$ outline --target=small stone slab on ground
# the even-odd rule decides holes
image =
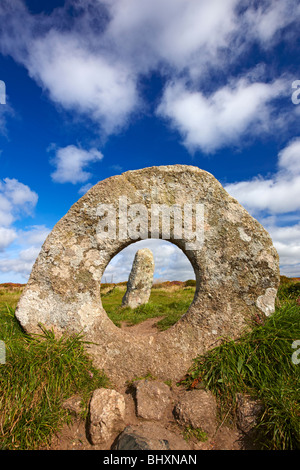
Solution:
[[[144,379],[134,382],[133,386],[135,390],[136,410],[137,416],[145,419],[152,420],[161,420],[163,417],[170,403],[172,395],[169,386],[164,383],[159,381],[149,380]]]
[[[95,390],[90,401],[89,410],[89,431],[91,442],[95,444],[101,443],[110,440],[114,433],[121,432],[125,426],[124,420],[125,416],[125,401],[123,395],[122,395],[114,390],[104,388]]]

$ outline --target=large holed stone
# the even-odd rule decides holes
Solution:
[[[105,370],[112,380],[125,380],[150,373],[161,379],[179,379],[187,370],[195,356],[220,343],[224,337],[237,338],[248,323],[249,317],[258,313],[269,315],[274,311],[274,303],[279,281],[279,266],[278,255],[267,232],[221,185],[211,174],[193,166],[174,165],[146,168],[111,177],[98,183],[81,198],[56,225],[47,238],[35,263],[29,280],[16,309],[16,316],[27,333],[40,333],[40,323],[58,333],[84,333],[86,339],[92,343],[86,346],[96,366]],[[100,282],[105,269],[112,258],[125,247],[136,241],[150,237],[164,238],[177,245],[188,257],[194,269],[196,277],[196,291],[194,299],[186,314],[173,326],[166,331],[148,336],[133,335],[115,326],[109,318],[102,306],[100,294]],[[170,211],[170,224],[164,223],[155,226],[161,209],[164,218]]]

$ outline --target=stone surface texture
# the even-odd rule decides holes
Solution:
[[[134,383],[136,404],[136,410],[137,416],[145,419],[152,420],[160,420],[164,415],[166,410],[170,403],[171,398],[171,394],[170,389],[167,385],[162,382],[149,380],[140,380]]]
[[[186,426],[190,426],[195,429],[200,429],[206,432],[208,436],[212,436],[216,432],[217,426],[217,407],[215,398],[209,391],[201,390],[194,390],[192,391],[188,391],[184,393],[175,405],[173,413],[179,424]]]
[[[79,396],[76,395],[69,398],[62,403],[62,408],[69,410],[72,414],[77,415],[79,415],[82,410],[81,409],[82,398],[78,395]]]
[[[112,447],[112,450],[190,450],[190,446],[186,443],[184,439],[176,434],[157,423],[146,422],[135,426],[127,426],[124,430],[118,437]]]
[[[96,389],[93,393],[89,406],[89,432],[90,438],[93,444],[97,444],[102,442],[109,441],[114,433],[121,432],[125,426],[124,422],[125,414],[125,401],[123,395],[114,390],[108,389]]]
[[[262,414],[263,410],[263,405],[261,401],[254,399],[250,396],[239,393],[236,397],[237,401],[237,424],[240,430],[247,434],[251,434],[258,423],[258,417]]]
[[[274,309],[274,299],[279,283],[279,264],[278,255],[267,232],[222,186],[211,174],[194,166],[172,165],[141,169],[114,176],[98,183],[81,198],[56,225],[47,238],[33,267],[30,278],[17,306],[16,316],[27,333],[40,333],[40,322],[47,328],[53,328],[57,334],[82,332],[87,340],[93,343],[86,346],[94,361],[96,367],[103,368],[112,380],[125,380],[145,376],[148,372],[160,379],[180,379],[191,365],[193,358],[221,342],[221,337],[237,338],[248,323],[249,316],[259,313],[270,314]],[[115,326],[108,317],[101,304],[100,287],[102,275],[110,260],[126,246],[145,237],[134,239],[127,234],[115,237],[99,238],[99,204],[109,204],[119,215],[119,200],[126,196],[128,205],[142,204],[147,208],[148,220],[151,227],[151,207],[155,204],[163,204],[168,207],[200,204],[204,205],[204,243],[200,249],[187,249],[190,238],[184,231],[180,239],[171,231],[167,239],[183,250],[194,268],[197,283],[195,297],[187,312],[174,326],[156,335],[135,336]]]
[[[126,307],[127,306],[133,309],[148,302],[151,292],[153,281],[154,267],[154,258],[151,250],[147,248],[137,250],[127,284],[127,289],[122,301],[122,306]]]

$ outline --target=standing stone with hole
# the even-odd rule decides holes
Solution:
[[[133,309],[148,302],[151,292],[153,282],[154,266],[154,258],[151,250],[147,248],[141,249],[136,252],[129,278],[127,286],[127,290],[122,300],[122,307],[129,307]]]
[[[47,238],[33,267],[30,277],[17,306],[16,316],[27,333],[40,333],[40,323],[60,335],[66,332],[85,334],[86,348],[97,368],[104,369],[113,382],[130,380],[135,377],[142,377],[149,373],[161,380],[180,380],[193,362],[193,358],[220,344],[224,337],[238,338],[247,326],[252,315],[272,315],[279,282],[279,257],[268,233],[222,186],[211,174],[196,167],[183,165],[169,165],[131,171],[108,178],[98,183],[81,198],[55,226]],[[196,291],[192,304],[178,322],[167,330],[154,335],[134,335],[116,326],[108,317],[101,303],[100,288],[101,279],[110,260],[124,248],[137,241],[145,239],[145,231],[133,239],[127,230],[120,233],[120,218],[124,212],[120,210],[120,203],[125,197],[127,202],[124,210],[143,208],[149,229],[152,221],[152,208],[158,205],[169,209],[173,216],[170,233],[167,237],[160,227],[155,237],[168,240],[176,245],[186,254],[194,269],[196,278]],[[175,208],[195,207],[195,203],[204,207],[204,218],[202,226],[204,241],[200,247],[190,247],[194,240],[184,229],[184,217],[182,217],[182,230],[173,231]],[[99,226],[105,217],[100,210],[104,205],[108,208],[112,222],[110,232],[99,238]]]

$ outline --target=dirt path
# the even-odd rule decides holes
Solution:
[[[159,321],[165,317],[163,316],[160,317],[157,317],[148,319],[138,324],[134,325],[130,325],[129,326],[127,322],[122,322],[121,325],[121,329],[125,330],[135,335],[152,335],[159,334],[159,331],[156,326]]]

